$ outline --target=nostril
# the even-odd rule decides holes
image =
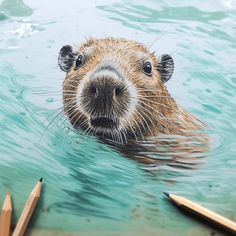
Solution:
[[[91,86],[89,89],[92,95],[96,95],[98,91],[96,87],[95,86]]]
[[[122,87],[119,87],[115,88],[115,95],[117,96],[121,96],[123,93],[123,88]]]

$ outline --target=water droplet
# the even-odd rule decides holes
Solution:
[[[64,126],[64,130],[67,134],[70,130],[70,129],[67,125],[65,128]]]
[[[50,99],[49,97],[46,101],[49,103],[53,102],[54,100],[54,98],[52,96]]]

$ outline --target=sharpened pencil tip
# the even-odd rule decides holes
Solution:
[[[164,192],[162,193],[164,194],[168,197],[170,197],[169,194],[170,193]]]
[[[41,177],[39,181],[40,182],[42,182],[43,178]]]

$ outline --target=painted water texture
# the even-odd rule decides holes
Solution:
[[[235,71],[236,59],[236,2],[232,0],[203,1],[139,0],[64,1],[0,0],[0,7],[0,186],[0,204],[2,204],[6,190],[11,192],[14,206],[13,223],[16,223],[27,197],[39,177],[44,177],[44,186],[39,205],[30,226],[34,231],[34,235],[222,235],[224,234],[181,213],[164,197],[163,191],[169,192],[184,196],[236,221],[236,75]],[[95,137],[73,129],[62,111],[62,85],[65,75],[58,67],[57,59],[60,48],[65,44],[78,45],[89,36],[101,38],[108,37],[122,37],[135,40],[148,46],[158,55],[169,53],[175,61],[175,70],[172,77],[166,85],[170,93],[181,106],[207,124],[207,132],[210,141],[209,149],[193,161],[187,158],[175,165],[168,161],[168,154],[159,157],[155,165],[150,165],[129,158],[119,151],[100,141]]]

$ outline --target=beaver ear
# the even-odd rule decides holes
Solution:
[[[161,57],[161,61],[157,64],[157,68],[160,73],[161,77],[161,79],[163,82],[163,83],[167,82],[170,78],[174,70],[174,62],[171,56],[167,54],[163,54]]]
[[[61,69],[62,70],[66,72],[70,69],[74,62],[76,58],[76,54],[73,51],[73,50],[72,46],[68,45],[66,45],[62,47],[59,53],[58,60],[58,64]]]

